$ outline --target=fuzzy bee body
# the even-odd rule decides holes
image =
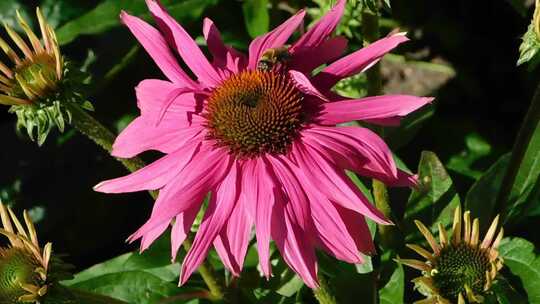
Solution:
[[[272,48],[265,50],[261,56],[257,64],[257,69],[261,71],[269,71],[273,69],[277,64],[281,64],[285,63],[290,59],[289,46],[281,46],[283,47]]]

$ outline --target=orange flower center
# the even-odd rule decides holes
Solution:
[[[215,89],[209,98],[207,108],[207,114],[209,135],[221,145],[228,146],[233,153],[242,156],[253,157],[263,153],[280,154],[285,153],[297,134],[302,122],[302,94],[296,87],[288,75],[272,71],[245,71],[232,76]]]

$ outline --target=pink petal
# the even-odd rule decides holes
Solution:
[[[341,79],[351,76],[364,71],[376,63],[387,53],[403,42],[408,41],[408,39],[404,33],[399,33],[379,40],[331,64],[314,77],[313,83],[322,90],[328,90]]]
[[[366,168],[373,171],[380,172],[386,175],[397,178],[397,169],[391,151],[383,140],[375,133],[366,128],[356,127],[328,127],[319,126],[304,130],[304,134],[309,134],[309,138],[305,138],[315,147],[320,146],[329,152],[330,157],[342,161],[351,165],[350,169],[356,170],[360,168]],[[359,159],[359,155],[364,157]]]
[[[346,0],[338,0],[334,7],[328,12],[311,28],[296,42],[291,47],[291,52],[294,52],[299,49],[306,49],[316,47],[325,41],[333,32],[339,23],[344,11]]]
[[[316,68],[323,64],[331,62],[337,59],[343,54],[347,47],[348,42],[346,38],[342,37],[334,37],[336,38],[331,38],[321,43],[320,45],[310,48],[298,50],[293,53],[289,62],[287,63],[289,68],[293,70],[297,70],[307,74],[312,72]]]
[[[213,65],[237,73],[245,68],[246,62],[245,56],[231,47],[225,45],[222,40],[221,35],[214,23],[209,18],[205,18],[203,25],[203,34],[207,43],[208,48],[214,59]]]
[[[190,208],[176,216],[175,222],[172,228],[171,233],[171,251],[172,261],[175,261],[180,247],[185,240],[191,229],[191,228],[199,210],[199,206],[195,205],[194,207]]]
[[[138,117],[127,126],[115,140],[111,154],[116,157],[125,158],[129,158],[137,155],[142,152],[149,150],[156,150],[165,153],[172,153],[192,140],[198,141],[202,140],[203,128],[200,123],[194,124],[188,127],[184,127],[178,126],[173,128],[167,125],[162,125],[156,126],[143,117]]]
[[[324,247],[326,251],[334,256],[338,259],[351,263],[362,263],[363,260],[356,249],[356,245],[354,240],[333,204],[327,198],[317,191],[307,191],[310,201],[311,212],[314,224],[320,244]],[[311,185],[304,181],[305,186],[311,188]]]
[[[406,95],[383,95],[351,100],[338,101],[334,102],[326,103],[322,105],[321,114],[318,119],[321,124],[328,124],[333,125],[356,120],[372,121],[384,124],[386,119],[394,120],[402,118],[410,113],[427,104],[431,103],[434,98],[421,97]]]
[[[210,247],[226,222],[229,218],[234,207],[237,202],[239,193],[239,184],[237,164],[234,164],[231,168],[222,182],[218,185],[216,190],[212,192],[208,208],[205,213],[205,215],[191,248],[184,259],[181,270],[180,281],[180,285],[184,284],[190,276],[202,262],[205,258]]]
[[[146,234],[142,237],[140,251],[141,253],[150,247],[151,244],[169,227],[169,223],[165,223],[155,228],[148,233]]]
[[[141,111],[141,115],[157,124],[157,122],[172,121],[172,125],[177,126],[178,121],[187,122],[190,113],[197,113],[201,111],[202,103],[197,99],[200,99],[198,91],[186,92],[173,83],[167,81],[152,79],[148,79],[140,82],[135,89],[137,97],[137,105]],[[180,89],[183,94],[177,94]]]
[[[252,41],[249,47],[249,62],[248,67],[252,69],[256,68],[258,62],[262,55],[267,49],[279,47],[283,46],[301,23],[305,15],[305,10],[301,10],[294,15],[282,24],[269,33],[259,36]]]
[[[313,86],[307,77],[302,73],[298,71],[293,70],[289,70],[289,74],[295,83],[297,88],[302,92],[306,94],[314,96],[324,101],[328,101],[328,98],[327,98]]]
[[[303,182],[306,193],[314,195],[318,192],[322,193],[328,199],[344,207],[355,211],[368,217],[381,224],[391,224],[381,212],[375,208],[350,180],[345,174],[342,169],[333,167],[329,161],[316,149],[302,146],[297,144],[294,151],[299,163],[299,175],[303,173],[303,178],[300,178]],[[314,199],[321,199],[320,197],[310,198],[311,203]]]
[[[305,232],[291,219],[289,214],[284,212],[285,209],[284,202],[277,201],[275,205],[272,217],[272,237],[281,253],[282,256],[286,263],[301,277],[308,287],[313,288],[318,288],[317,270],[317,266],[314,247]]]
[[[218,184],[222,182],[223,178],[229,170],[232,160],[228,152],[219,148],[212,148],[211,144],[203,143],[200,149],[182,171],[178,172],[176,177],[166,184],[160,192],[153,209],[150,219],[135,233],[129,239],[136,240],[156,227],[166,222],[169,222],[172,218],[189,209],[201,204],[208,192]]]
[[[251,231],[254,220],[247,212],[246,204],[251,203],[246,201],[244,196],[240,195],[239,200],[232,212],[228,220],[214,241],[214,245],[218,254],[226,267],[229,269],[234,276],[239,276],[242,269],[248,246],[250,241]]]
[[[311,231],[311,217],[309,207],[309,200],[304,190],[292,168],[293,164],[285,158],[270,156],[268,158],[278,181],[282,186],[285,193],[289,201],[287,204],[293,214],[295,220],[304,231]]]
[[[375,254],[376,250],[374,245],[373,240],[365,219],[362,215],[356,212],[349,209],[344,208],[336,204],[335,207],[338,212],[340,217],[345,224],[349,233],[353,238],[356,245],[357,250],[365,254],[370,255]]]
[[[196,150],[199,146],[198,142],[193,144],[187,145],[173,153],[169,154],[133,173],[126,176],[101,182],[93,188],[95,191],[107,193],[120,193],[159,189],[168,183],[183,170],[183,169],[191,160]]]
[[[273,179],[270,175],[267,163],[264,159],[255,159],[251,161],[246,161],[243,171],[242,184],[242,190],[245,195],[245,199],[248,204],[256,205],[253,208],[249,206],[246,210],[255,209],[254,215],[255,219],[255,228],[259,261],[263,273],[268,280],[271,275],[271,271],[269,246],[271,231],[271,224],[272,212],[275,200],[282,200],[283,195],[275,184]]]
[[[174,56],[171,52],[166,41],[160,33],[154,28],[142,20],[123,11],[121,12],[121,20],[126,25],[152,58],[166,76],[170,80],[178,85],[190,88],[195,88],[199,86],[181,69]]]
[[[175,43],[177,51],[187,65],[200,80],[208,86],[213,87],[217,86],[221,82],[221,78],[214,68],[209,62],[195,42],[182,26],[175,21],[156,0],[145,0],[151,12],[163,33],[164,33],[168,40]]]

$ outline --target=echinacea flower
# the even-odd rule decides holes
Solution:
[[[0,230],[0,234],[8,238],[10,246],[6,248],[0,247],[0,303],[39,303],[39,301],[48,291],[48,282],[49,264],[51,256],[52,243],[47,243],[42,249],[39,245],[35,228],[26,211],[24,213],[25,228],[17,218],[11,209],[0,203],[0,215],[3,226]]]
[[[38,7],[36,13],[42,37],[42,42],[21,15],[17,11],[17,17],[19,25],[26,35],[27,41],[8,25],[4,23],[5,30],[17,48],[13,48],[0,37],[0,48],[11,62],[11,67],[0,61],[0,104],[11,106],[10,111],[16,113],[18,119],[17,126],[26,128],[30,139],[34,139],[34,127],[37,134],[37,139],[39,146],[43,143],[53,126],[57,126],[60,131],[64,130],[64,125],[72,119],[69,111],[63,107],[63,102],[79,102],[86,107],[90,106],[88,102],[80,102],[78,93],[73,91],[71,80],[76,77],[71,76],[78,71],[68,67],[61,54],[55,32],[50,25],[46,22]]]
[[[142,251],[167,229],[172,220],[172,254],[174,258],[190,229],[205,197],[210,193],[209,203],[191,248],[183,260],[180,283],[184,283],[205,258],[212,244],[232,275],[240,274],[253,226],[256,236],[260,267],[266,277],[270,277],[269,242],[273,240],[287,264],[312,288],[318,287],[315,249],[321,249],[341,260],[351,263],[363,263],[361,253],[371,254],[375,251],[366,223],[365,216],[381,224],[390,224],[346,176],[345,169],[380,180],[390,185],[415,186],[416,178],[398,169],[387,146],[381,138],[367,128],[337,126],[354,119],[381,125],[398,125],[400,118],[430,102],[431,98],[401,95],[392,95],[353,99],[337,95],[330,90],[339,80],[361,72],[378,62],[382,56],[407,39],[403,33],[392,35],[341,58],[347,46],[346,38],[331,36],[342,15],[346,1],[338,1],[335,7],[288,48],[285,43],[302,23],[305,13],[301,10],[274,30],[255,39],[249,46],[249,54],[245,55],[222,42],[219,31],[210,19],[204,19],[203,32],[212,60],[208,60],[192,38],[165,10],[156,0],[146,0],[160,31],[138,18],[123,12],[121,18],[169,80],[144,79],[136,88],[140,115],[115,140],[112,155],[127,158],[148,150],[159,150],[167,155],[131,175],[99,183],[94,189],[108,194],[148,190],[160,190],[149,220],[130,237],[131,242],[140,238]],[[197,78],[193,80],[182,70],[173,52],[178,54]],[[314,75],[312,70],[327,63],[326,67]]]
[[[503,261],[498,252],[497,248],[503,236],[503,227],[497,234],[498,216],[492,222],[484,238],[480,241],[479,220],[475,218],[471,224],[470,212],[461,213],[461,207],[455,209],[451,240],[448,237],[445,229],[439,222],[439,244],[427,227],[419,221],[415,221],[416,225],[427,241],[433,253],[418,245],[408,244],[407,246],[426,259],[425,262],[412,259],[399,259],[398,261],[406,265],[421,271],[423,275],[413,280],[416,288],[428,298],[415,303],[420,304],[482,303],[485,295],[490,289],[499,271],[503,265]]]

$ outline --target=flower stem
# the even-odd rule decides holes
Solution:
[[[72,117],[72,124],[78,131],[86,136],[108,152],[112,152],[112,147],[115,137],[115,135],[108,129],[84,110],[74,103],[69,103],[65,105],[71,113]],[[212,268],[207,262],[203,262],[198,269],[209,289],[213,300],[220,300],[224,298],[222,288]],[[131,172],[135,171],[146,166],[145,162],[139,158],[135,157],[130,159],[116,158],[119,161]],[[186,251],[191,247],[191,241],[187,238],[184,244]],[[150,195],[155,199],[157,198],[157,191],[149,191]]]
[[[314,289],[313,292],[315,297],[318,301],[321,304],[337,304],[337,301],[335,297],[329,287],[326,280],[323,276],[319,276],[319,283],[320,285],[318,289]]]
[[[206,284],[210,292],[209,299],[213,301],[220,301],[224,299],[224,293],[221,284],[218,280],[214,273],[213,267],[208,263],[204,262],[199,266],[198,271],[201,276],[203,280]],[[192,237],[190,236],[184,241],[183,246],[187,253],[192,245]]]
[[[78,131],[86,136],[109,153],[111,153],[114,140],[116,136],[108,129],[75,103],[65,103],[65,106],[72,116],[72,124]],[[116,158],[119,161],[131,172],[135,171],[145,166],[145,163],[140,159],[136,157],[128,159]]]
[[[368,7],[364,7],[362,13],[362,33],[365,45],[373,42],[379,39],[380,34],[379,29],[379,15],[378,11],[374,11]],[[387,189],[385,184],[378,180],[373,179],[372,183],[374,199],[376,207],[383,213],[386,218],[391,219],[392,215]],[[381,95],[383,92],[381,71],[379,62],[366,71],[367,79],[367,86],[368,95],[371,96]],[[378,229],[382,246],[389,248],[398,239],[396,236],[396,228],[392,226],[382,225],[378,225]],[[379,127],[378,131],[379,135],[384,136],[384,129]]]

